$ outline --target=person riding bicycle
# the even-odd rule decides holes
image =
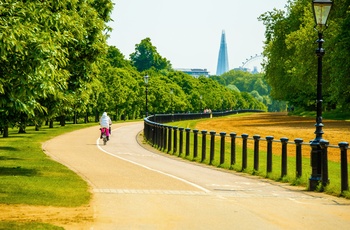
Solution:
[[[104,127],[105,129],[107,140],[109,140],[110,133],[109,131],[110,127],[112,124],[112,122],[110,118],[107,114],[107,112],[103,112],[103,113],[100,119],[100,123],[101,129],[100,127],[101,133],[100,139],[101,138],[102,140],[102,135]]]

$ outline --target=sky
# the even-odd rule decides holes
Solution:
[[[215,75],[216,71],[221,38],[222,31],[225,30],[230,69],[237,68],[250,57],[263,52],[265,27],[262,22],[257,19],[261,14],[274,9],[283,9],[288,0],[164,0],[113,0],[114,8],[112,15],[112,22],[107,24],[114,30],[109,35],[108,44],[115,46],[129,59],[129,55],[135,51],[135,46],[148,36],[160,55],[170,61],[173,68],[194,68],[207,69],[211,75]],[[256,59],[244,67],[252,68],[256,66],[260,69],[260,59]]]

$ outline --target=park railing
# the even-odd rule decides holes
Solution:
[[[292,141],[285,137],[275,140],[273,136],[260,137],[258,134],[251,137],[247,134],[238,135],[234,132],[230,133],[210,131],[171,126],[163,123],[175,121],[215,117],[246,112],[262,112],[260,111],[245,110],[239,111],[235,111],[206,114],[159,114],[150,116],[144,119],[144,137],[152,146],[170,154],[177,155],[211,165],[233,169],[240,171],[252,171],[252,174],[261,174],[261,171],[265,171],[265,175],[267,176],[278,170],[277,174],[280,180],[287,176],[294,177],[294,181],[311,174],[310,169],[310,162],[303,162],[303,146],[309,146],[309,154],[311,148],[309,143],[304,142],[302,139],[298,138]],[[346,142],[341,142],[337,145],[330,145],[328,141],[322,140],[320,144],[322,150],[321,155],[322,160],[320,181],[321,189],[330,184],[328,162],[327,156],[330,149],[337,149],[340,153],[340,179],[340,185],[341,193],[349,190],[348,177],[348,165],[347,152],[349,144]],[[288,168],[289,160],[293,161],[294,171]],[[281,153],[277,154],[273,154],[273,149],[277,149]],[[338,162],[331,170],[339,170],[339,169],[333,169],[338,167]],[[251,169],[248,168],[248,162],[251,166]]]

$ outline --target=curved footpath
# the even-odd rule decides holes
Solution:
[[[324,194],[304,191],[298,188],[261,179],[253,178],[232,172],[228,172],[190,162],[184,161],[179,158],[166,155],[140,145],[137,141],[137,135],[143,128],[143,122],[114,124],[111,139],[105,147],[98,138],[98,128],[94,127],[81,130],[60,136],[51,140],[44,145],[45,150],[50,156],[78,173],[89,182],[92,188],[93,196],[92,206],[94,215],[94,222],[80,227],[75,224],[66,229],[204,229],[325,229],[350,229],[350,201]]]

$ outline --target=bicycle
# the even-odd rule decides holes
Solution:
[[[107,135],[107,128],[100,128],[101,132],[101,136],[103,141],[103,144],[106,145],[108,140]]]

